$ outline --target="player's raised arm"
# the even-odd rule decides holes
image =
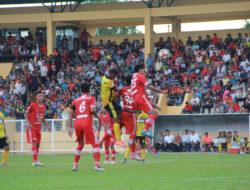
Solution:
[[[151,90],[157,92],[165,94],[167,94],[167,91],[165,90],[158,89],[156,88],[152,85],[148,83],[146,86],[146,88]]]

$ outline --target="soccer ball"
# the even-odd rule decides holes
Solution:
[[[170,55],[170,51],[167,49],[161,49],[158,53],[159,58],[161,59],[165,59],[169,57]]]

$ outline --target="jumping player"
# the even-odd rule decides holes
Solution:
[[[103,106],[107,111],[110,115],[114,122],[114,130],[116,139],[116,143],[118,146],[125,147],[126,149],[126,145],[122,142],[121,137],[120,130],[120,126],[119,115],[121,110],[121,106],[115,100],[119,91],[115,85],[114,84],[113,80],[118,76],[118,72],[116,68],[115,70],[114,68],[110,70],[108,75],[107,76],[103,76],[101,83],[101,94],[102,104]]]
[[[141,65],[136,65],[135,69],[135,73],[133,74],[131,86],[131,93],[133,96],[133,108],[136,110],[142,110],[143,112],[148,114],[148,117],[145,123],[145,126],[142,132],[142,135],[149,136],[147,137],[153,138],[152,132],[148,129],[151,127],[158,117],[158,113],[156,109],[161,109],[155,105],[151,103],[145,91],[146,88],[157,92],[166,94],[168,92],[156,88],[148,82],[146,78],[146,74],[143,66]]]
[[[105,148],[105,162],[103,163],[108,164],[109,162],[109,148],[111,149],[111,153],[112,159],[111,164],[115,164],[115,150],[114,146],[115,140],[115,134],[111,131],[113,131],[114,124],[112,118],[111,120],[110,115],[102,106],[101,111],[99,123],[98,134],[98,138],[99,140],[100,131],[102,126],[104,127],[105,133],[106,135],[107,133],[111,136],[104,141],[103,139]]]
[[[133,108],[132,106],[133,100],[133,96],[131,95],[131,91],[130,87],[131,85],[131,81],[132,77],[131,76],[127,76],[126,80],[124,82],[126,86],[127,87],[122,88],[119,93],[122,97],[123,104],[123,108],[121,112],[120,119],[120,126],[126,128],[126,132],[125,133],[129,135],[129,140],[128,147],[127,147],[125,155],[129,156],[128,155],[131,151],[131,157],[129,158],[136,160],[138,159],[135,154],[135,148],[136,128],[136,113]]]
[[[33,160],[32,166],[43,166],[43,164],[39,162],[38,161],[39,148],[41,139],[41,127],[43,123],[45,124],[49,132],[51,131],[51,129],[44,117],[45,115],[46,108],[44,104],[43,105],[44,94],[40,92],[36,94],[36,102],[30,104],[24,115],[25,118],[27,122],[27,128],[26,132],[27,142],[31,144],[32,144],[32,148]]]
[[[92,115],[96,116],[98,118],[96,111],[95,99],[94,97],[89,95],[89,91],[90,87],[87,83],[81,85],[81,90],[83,94],[72,102],[72,110],[70,111],[69,118],[69,127],[68,134],[71,138],[73,133],[72,128],[72,121],[74,113],[76,115],[76,119],[74,124],[75,128],[76,136],[77,137],[76,142],[78,142],[78,146],[77,146],[75,154],[74,165],[72,171],[77,171],[78,169],[78,163],[80,159],[81,155],[81,152],[84,146],[84,140],[86,144],[91,144],[93,148],[93,155],[95,162],[95,168],[93,168],[97,171],[103,171],[104,169],[100,167],[100,152],[96,132],[93,126],[93,120]]]
[[[2,112],[0,112],[0,149],[4,149],[3,155],[1,163],[0,167],[1,166],[5,166],[8,164],[6,164],[9,154],[9,150],[8,139],[5,126],[4,123],[4,116]]]

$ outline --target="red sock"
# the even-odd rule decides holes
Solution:
[[[114,148],[111,149],[112,161],[115,161],[115,156],[116,152]]]
[[[95,166],[99,168],[100,168],[100,153],[99,146],[100,145],[97,144],[93,145],[93,155],[95,162]]]
[[[152,147],[154,146],[151,146],[150,142],[148,137],[146,137],[146,141],[147,145],[150,149],[150,150],[154,152],[154,154],[157,154],[157,151]]]
[[[78,144],[78,145],[75,152],[74,166],[77,167],[78,165],[79,159],[80,161],[81,154],[82,148],[83,150],[84,145],[82,145]]]
[[[141,148],[139,146],[137,149],[137,153],[140,158],[141,156]]]
[[[109,161],[109,147],[107,146],[105,146],[105,160],[108,161]]]
[[[145,124],[144,131],[150,130],[149,129],[154,123],[158,117],[158,113],[157,115],[149,115],[145,122]]]
[[[32,149],[33,159],[33,163],[34,163],[38,161],[38,150],[37,146],[33,145],[32,144]]]

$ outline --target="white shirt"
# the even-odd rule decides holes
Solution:
[[[164,142],[169,143],[167,144],[172,143],[173,143],[174,139],[174,136],[172,135],[167,136],[167,134],[164,138]]]
[[[223,57],[223,61],[225,62],[229,62],[227,61],[231,60],[231,55],[229,54],[224,54]]]
[[[199,104],[200,103],[200,99],[197,97],[195,98],[191,98],[190,102],[192,106],[193,105],[195,101]]]
[[[48,70],[47,66],[43,66],[40,68],[41,74],[42,77],[47,77],[47,74]]]
[[[184,134],[182,137],[182,142],[187,143],[191,142],[190,141],[190,135],[186,134],[188,135]]]
[[[192,142],[196,143],[197,141],[200,142],[200,138],[198,134],[196,132],[193,136],[191,133],[190,138],[190,142]]]
[[[246,64],[249,64],[249,61],[247,59],[246,61],[242,61],[240,64],[240,68],[241,66],[244,70],[246,68]]]

